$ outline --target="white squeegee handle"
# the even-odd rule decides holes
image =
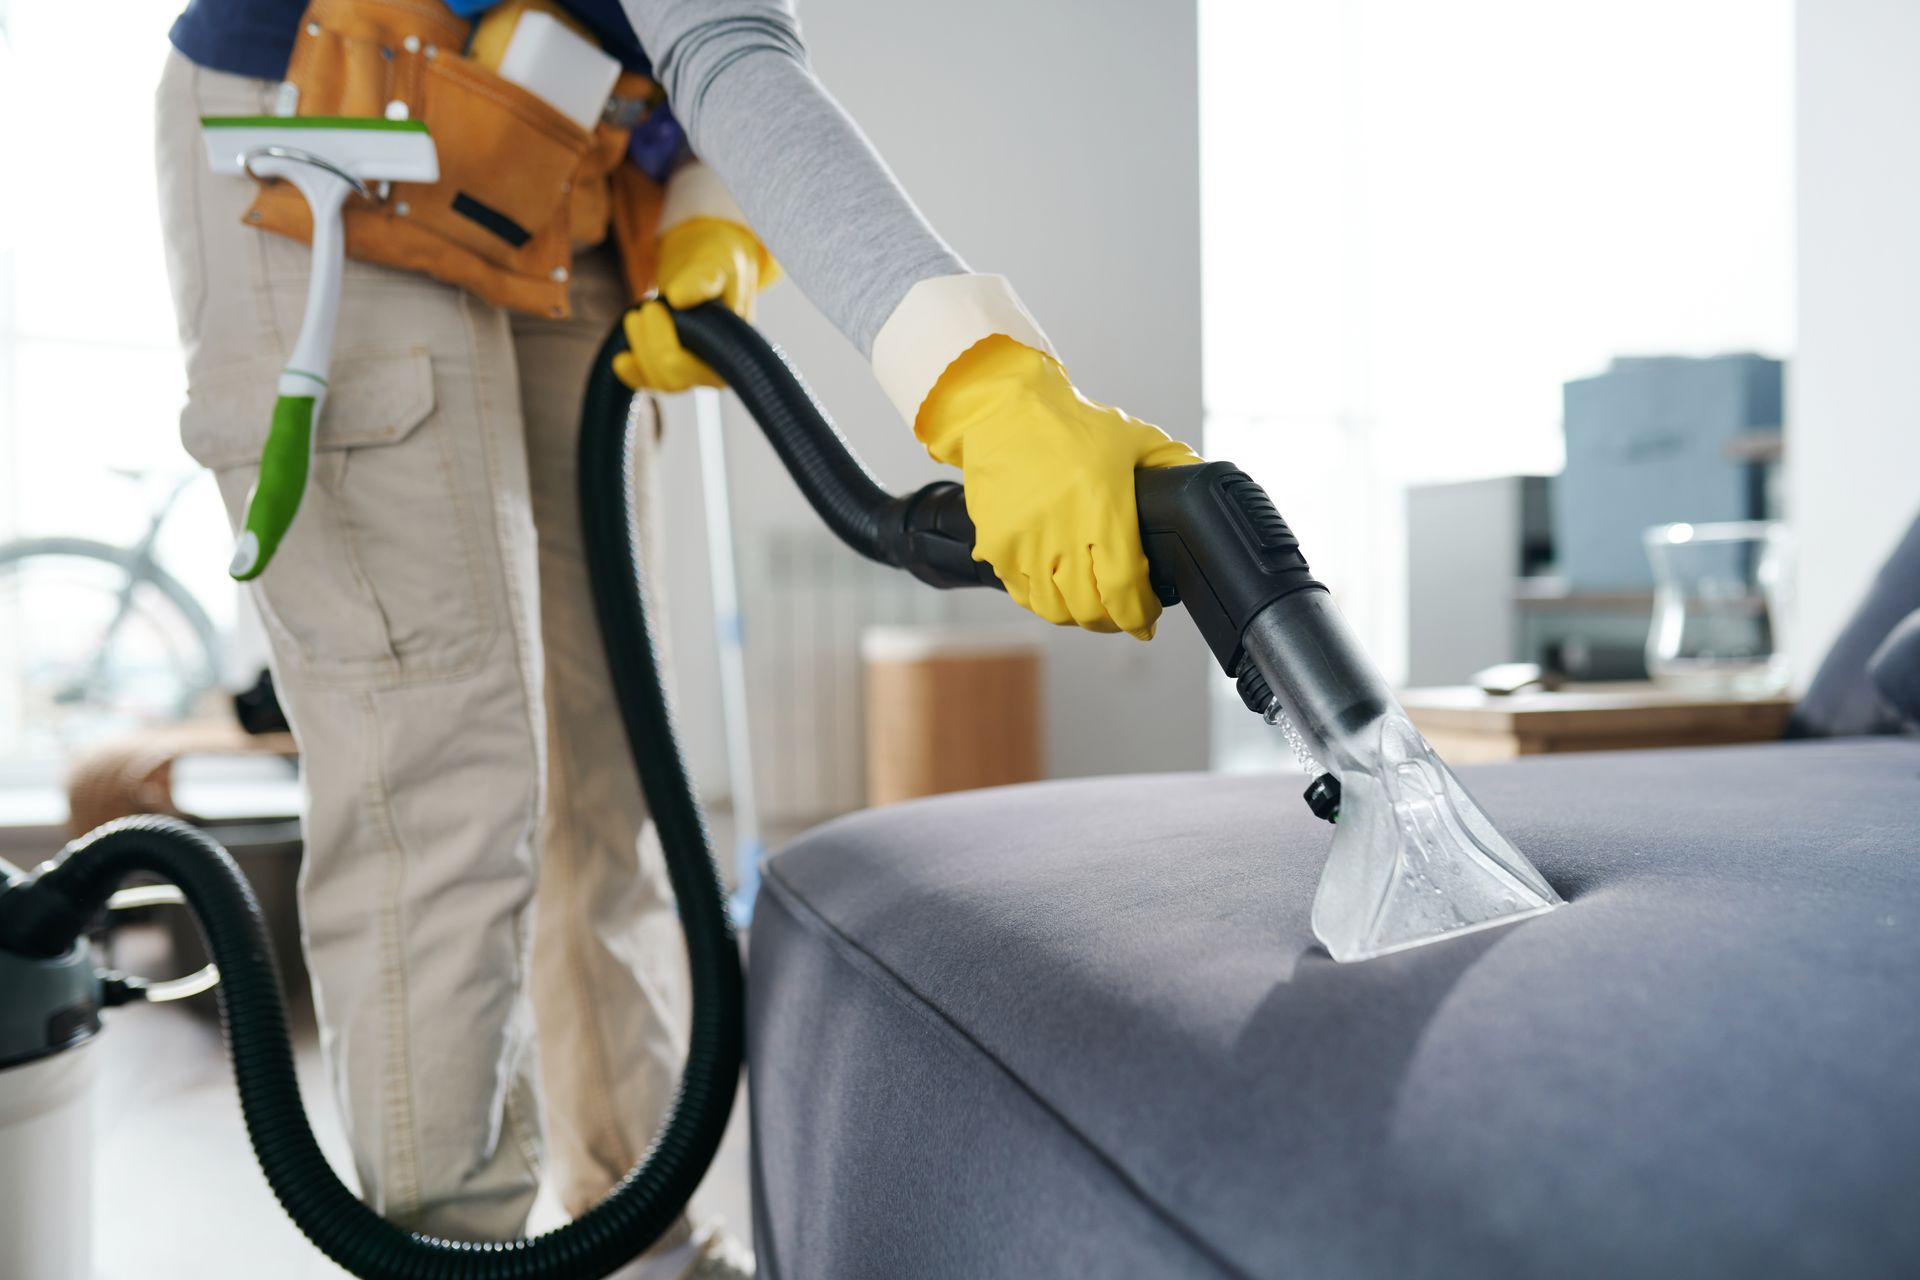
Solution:
[[[301,328],[288,363],[280,375],[271,427],[262,451],[259,476],[250,492],[242,528],[237,537],[228,572],[239,581],[254,578],[263,572],[294,519],[306,487],[317,426],[324,406],[344,268],[343,204],[358,185],[333,167],[276,149],[250,157],[249,170],[259,177],[283,177],[299,188],[311,211],[313,226],[310,280]]]

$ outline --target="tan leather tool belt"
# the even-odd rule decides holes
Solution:
[[[439,154],[440,181],[430,184],[395,182],[349,198],[344,214],[348,257],[433,276],[506,308],[554,318],[569,315],[568,284],[574,254],[614,238],[628,286],[637,300],[652,286],[654,243],[662,196],[660,187],[624,159],[630,131],[604,122],[589,131],[532,93],[462,55],[471,25],[437,0],[314,0],[304,15],[287,74],[301,116],[381,116],[403,103],[408,117],[425,122]],[[312,217],[301,195],[285,182],[265,181],[245,220],[270,231],[310,243]],[[657,88],[644,76],[627,73],[614,89],[618,100],[658,100]]]

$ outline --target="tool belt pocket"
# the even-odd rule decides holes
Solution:
[[[593,139],[588,132],[536,96],[464,58],[442,56],[426,60],[421,115],[440,155],[441,181],[431,185],[397,184],[393,198],[406,201],[416,222],[500,266],[511,268],[520,252],[565,215],[572,182]]]
[[[628,131],[604,124],[587,131],[549,103],[461,54],[471,27],[438,0],[314,0],[304,15],[286,78],[299,116],[377,116],[405,114],[426,124],[438,157],[440,180],[430,184],[394,183],[350,199],[344,212],[347,256],[429,276],[464,288],[497,305],[545,316],[566,316],[573,252],[606,238],[611,213],[616,227],[653,219],[611,207],[608,177],[624,157]],[[289,183],[264,183],[246,220],[265,229],[310,242],[311,214]],[[659,193],[616,181],[614,191],[657,207]]]

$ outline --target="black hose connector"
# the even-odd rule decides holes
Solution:
[[[1263,489],[1244,472],[1229,462],[1211,462],[1193,466],[1142,470],[1136,473],[1136,501],[1150,577],[1162,604],[1183,603],[1225,674],[1238,680],[1246,667],[1243,637],[1253,620],[1275,601],[1299,591],[1327,589],[1313,577],[1294,534]],[[1265,705],[1256,706],[1243,688],[1248,707],[1264,714]]]
[[[6,876],[0,887],[0,950],[35,960],[52,960],[67,953],[81,936],[104,903],[92,904],[83,897],[73,896],[66,887],[68,876],[53,877],[52,872],[64,863],[66,854],[23,877]]]
[[[1236,688],[1245,706],[1256,714],[1265,717],[1276,699],[1264,675],[1254,663],[1243,661],[1236,679]]]

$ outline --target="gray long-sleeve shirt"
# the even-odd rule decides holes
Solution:
[[[921,280],[968,270],[916,209],[865,137],[813,74],[791,5],[784,0],[620,0],[696,153],[716,173],[788,275],[864,354],[870,354],[875,335],[910,288]]]

